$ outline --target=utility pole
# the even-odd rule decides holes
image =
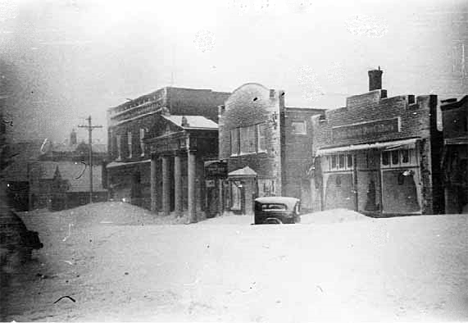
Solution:
[[[93,201],[93,163],[92,142],[92,130],[96,128],[102,128],[102,126],[100,125],[92,125],[92,120],[90,115],[86,120],[88,121],[88,125],[80,125],[77,127],[83,128],[87,128],[89,136],[89,161],[90,173],[89,171],[90,177],[90,194],[89,196],[91,204]]]

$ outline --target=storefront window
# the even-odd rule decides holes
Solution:
[[[337,165],[337,157],[336,155],[332,155],[331,158],[331,167],[332,169],[336,169]]]
[[[390,153],[386,151],[382,153],[382,165],[385,166],[389,166],[390,162],[389,160],[390,154]]]
[[[401,150],[401,162],[404,164],[406,164],[410,162],[409,153],[409,152],[406,148],[405,150]]]
[[[392,165],[394,166],[399,164],[399,157],[398,150],[393,150],[395,151],[391,151]]]
[[[353,166],[353,160],[352,155],[347,155],[347,166],[348,168],[352,168]]]
[[[345,167],[345,155],[339,155],[339,168],[342,169]]]

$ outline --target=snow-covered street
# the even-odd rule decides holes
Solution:
[[[29,229],[38,231],[45,248],[34,253],[35,260],[22,275],[13,273],[8,296],[7,320],[26,321],[217,321],[294,322],[338,320],[351,321],[447,321],[468,319],[468,218],[464,215],[419,216],[382,219],[371,219],[350,211],[340,210],[303,215],[301,224],[253,226],[251,216],[229,216],[211,219],[193,225],[172,225],[176,220],[170,217],[155,220],[149,212],[126,203],[100,203],[55,213],[35,211],[21,215]]]

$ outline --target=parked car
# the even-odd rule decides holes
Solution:
[[[255,224],[291,224],[300,222],[300,200],[296,198],[276,196],[269,197],[262,197],[255,199],[254,216]]]

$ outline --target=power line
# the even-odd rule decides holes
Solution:
[[[90,197],[90,203],[94,202],[93,201],[93,162],[92,141],[92,131],[97,128],[102,128],[102,125],[92,125],[92,119],[90,115],[89,117],[85,119],[88,121],[88,125],[78,125],[79,128],[85,128],[88,130],[89,138],[89,159],[90,173],[89,171],[90,177],[90,194],[89,199]]]

